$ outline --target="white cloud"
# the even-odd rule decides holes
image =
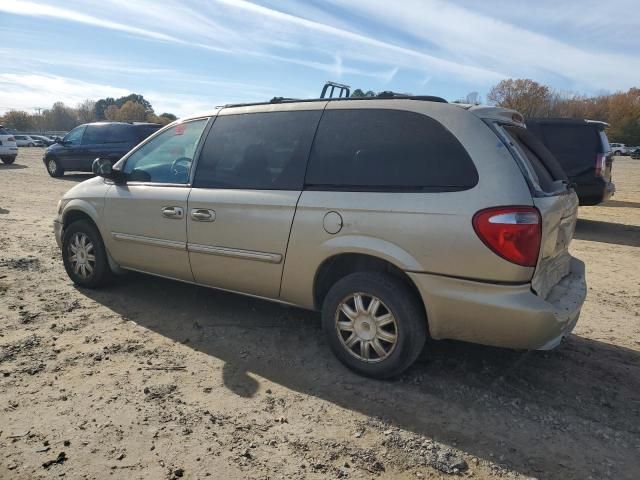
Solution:
[[[547,77],[554,75],[568,78],[577,86],[614,89],[627,88],[639,80],[637,75],[640,70],[640,56],[603,51],[602,45],[595,41],[587,49],[582,49],[555,38],[485,15],[439,0],[404,0],[403,8],[395,9],[389,8],[386,0],[330,0],[335,4],[354,11],[386,26],[390,30],[397,30],[413,36],[418,42],[435,44],[450,58],[471,63],[486,65],[490,68],[512,76]],[[575,9],[571,20],[580,22],[581,12]],[[588,18],[581,21],[589,22],[592,17],[589,12],[585,12]],[[534,7],[527,4],[530,16]]]
[[[121,88],[82,81],[53,75],[31,74],[0,73],[0,110],[19,109],[30,111],[36,108],[49,108],[54,101],[62,101],[67,104],[74,105],[86,99],[96,99],[108,96],[117,97],[129,94],[128,90]]]

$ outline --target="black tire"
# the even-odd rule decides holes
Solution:
[[[100,234],[94,225],[89,220],[77,220],[69,225],[64,231],[62,243],[62,255],[65,268],[68,275],[75,284],[87,288],[97,288],[111,281],[112,275],[108,262],[106,250]],[[92,249],[86,249],[89,253],[93,252],[94,259],[90,273],[85,275],[87,268],[80,268],[76,271],[76,265],[72,259],[74,253],[72,244],[78,245],[76,239],[81,240],[82,236],[86,237],[92,246]],[[82,253],[83,259],[86,260],[86,254]]]
[[[30,143],[26,146],[30,147],[34,147],[36,145],[34,143]]]
[[[56,159],[52,158],[46,160],[45,165],[47,171],[51,177],[60,177],[64,175],[64,170]]]
[[[14,156],[8,156],[6,157],[2,157],[2,162],[7,165],[14,163],[16,157]]]
[[[381,379],[397,376],[411,366],[421,353],[427,337],[427,322],[421,302],[405,283],[389,275],[376,272],[357,272],[344,277],[333,286],[325,297],[322,308],[322,326],[328,342],[335,355],[349,368],[366,376]],[[343,302],[355,294],[361,294],[363,298],[370,296],[376,297],[381,301],[383,310],[393,315],[395,322],[391,328],[397,337],[394,346],[389,348],[388,356],[384,357],[371,352],[376,358],[368,361],[362,360],[355,351],[346,346],[355,330],[355,322],[352,322],[353,332],[339,330],[337,324],[339,319],[349,319],[338,311]],[[368,334],[371,327],[365,321],[365,327]],[[374,328],[377,337],[379,326]],[[364,343],[360,340],[356,345]],[[392,345],[385,342],[384,346]]]

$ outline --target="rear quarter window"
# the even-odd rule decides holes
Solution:
[[[418,113],[396,110],[370,109],[325,111],[319,126],[310,156],[306,182],[308,188],[377,191],[453,191],[473,188],[478,182],[478,173],[469,155],[460,142],[440,123],[429,117]]]

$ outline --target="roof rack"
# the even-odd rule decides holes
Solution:
[[[343,93],[345,98],[350,97],[350,86],[342,84],[337,83],[332,81],[327,81],[324,86],[322,90],[320,98],[322,99],[327,98],[326,94],[329,88],[331,88],[328,98],[334,98],[334,93],[336,89],[339,91],[337,98],[343,98]]]
[[[229,104],[223,105],[222,108],[264,105],[274,104],[295,103],[338,101],[361,101],[374,100],[397,99],[404,99],[426,101],[442,103],[448,103],[445,99],[440,97],[427,95],[414,95],[407,93],[401,93],[390,91],[385,91],[381,92],[375,96],[363,97],[350,97],[350,86],[330,81],[327,81],[323,87],[320,98],[306,99],[299,99],[283,97],[273,97],[270,101],[264,102],[258,102]],[[339,91],[338,96],[333,96],[337,89]]]

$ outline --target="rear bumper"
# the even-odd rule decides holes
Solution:
[[[558,345],[564,337],[572,331],[577,321],[587,293],[584,263],[574,258],[571,262],[571,271],[551,291],[545,300],[532,292],[530,285],[499,285],[427,274],[409,273],[421,294],[426,308],[431,336],[436,339],[454,339],[493,346],[520,349],[551,349]]]

